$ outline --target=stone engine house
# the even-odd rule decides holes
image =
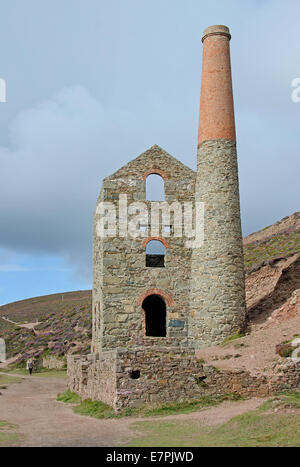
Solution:
[[[145,201],[150,215],[144,230],[138,238],[131,238],[128,234],[123,238],[99,237],[97,233],[97,223],[100,217],[96,207],[94,224],[93,293],[93,335],[92,350],[98,352],[104,349],[119,347],[163,345],[187,345],[188,335],[188,325],[191,258],[191,251],[184,247],[185,238],[172,237],[173,224],[171,214],[170,236],[149,237],[150,226],[151,201],[146,201],[146,178],[152,174],[159,174],[164,180],[165,201],[170,204],[175,201],[183,202],[194,200],[195,181],[196,175],[193,171],[172,157],[158,146],[154,146],[111,176],[104,179],[100,196],[97,204],[103,201],[119,202],[119,194],[127,194],[128,207],[132,201]],[[161,242],[162,255],[147,254],[147,247],[152,241]]]
[[[104,179],[96,207],[94,221],[93,264],[92,341],[91,354],[86,356],[68,356],[69,388],[84,397],[101,400],[118,410],[143,404],[197,398],[202,390],[199,382],[203,376],[202,364],[196,359],[195,350],[204,346],[216,344],[243,328],[245,321],[245,291],[234,116],[229,44],[231,37],[227,26],[213,26],[204,30],[201,98],[199,123],[197,172],[193,171],[159,147],[155,145],[110,176]],[[139,226],[141,235],[134,238],[126,234],[128,220],[122,214],[133,202],[146,204],[150,214],[153,202],[146,197],[147,178],[154,174],[161,176],[164,186],[164,199],[168,204],[201,201],[204,205],[204,244],[195,248],[187,248],[185,237],[174,236],[174,215],[154,236],[150,224],[150,216],[146,217],[144,224]],[[118,229],[113,236],[99,236],[98,227],[102,214],[100,207],[104,203],[114,203]],[[160,245],[160,253],[151,251],[151,244]]]

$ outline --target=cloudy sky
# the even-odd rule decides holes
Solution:
[[[299,202],[299,126],[300,104],[292,102],[292,80],[300,76],[300,37],[299,32],[300,2],[296,0],[174,0],[36,0],[11,0],[1,5],[0,41],[1,45],[0,77],[7,81],[7,102],[0,105],[0,304],[24,298],[50,293],[89,288],[91,284],[91,240],[93,211],[102,179],[155,143],[191,167],[195,169],[202,54],[201,34],[204,28],[214,24],[228,24],[232,33],[231,50],[238,144],[243,235],[264,227],[300,209]]]

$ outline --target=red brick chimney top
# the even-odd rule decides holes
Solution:
[[[221,25],[207,27],[202,36],[203,48],[202,74],[198,142],[200,145],[204,140],[218,139],[222,138],[236,140],[232,84],[229,41],[231,37],[230,32],[228,27]]]

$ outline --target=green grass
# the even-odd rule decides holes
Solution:
[[[79,396],[68,390],[63,393],[58,395],[57,400],[68,403],[73,403],[80,402],[78,406],[73,407],[73,411],[78,414],[92,417],[100,419],[107,418],[136,417],[152,417],[165,416],[177,414],[185,414],[205,408],[218,405],[226,400],[234,401],[242,399],[240,395],[234,393],[224,395],[208,396],[203,396],[197,399],[193,400],[167,404],[162,404],[151,407],[149,406],[143,406],[139,408],[126,408],[120,413],[116,414],[111,406],[109,406],[100,401],[93,401],[89,399],[81,400]]]
[[[241,332],[237,332],[231,336],[228,337],[224,339],[222,343],[220,344],[223,346],[227,345],[228,344],[237,339],[244,337],[244,333],[243,335]]]
[[[224,446],[246,446],[295,446],[300,447],[300,437],[299,432],[300,416],[297,412],[300,408],[300,391],[290,391],[278,395],[263,403],[260,408],[254,411],[245,413],[233,418],[224,424],[212,427],[202,425],[195,420],[183,421],[179,424],[175,421],[147,421],[137,422],[130,426],[139,433],[129,442],[128,446],[144,447],[189,446],[209,447]],[[292,413],[285,413],[281,409],[291,408]]]
[[[27,375],[29,374],[27,369],[22,366],[23,367],[20,367],[16,365],[12,364],[3,369],[1,369],[1,371],[13,374],[20,375]]]
[[[258,267],[277,257],[284,257],[286,258],[300,251],[300,233],[299,228],[294,231],[287,233],[283,233],[265,240],[260,240],[244,246],[244,256],[246,273],[253,269],[253,267]]]
[[[15,431],[17,427],[17,426],[2,420],[0,420],[0,447],[3,446],[8,446],[18,441],[19,437],[19,436]]]
[[[242,399],[238,394],[233,393],[231,394],[220,395],[210,396],[203,396],[197,399],[175,403],[163,404],[158,405],[155,407],[143,407],[140,409],[129,409],[125,410],[125,414],[130,415],[137,415],[145,417],[161,416],[165,416],[179,414],[184,414],[203,409],[209,407],[218,405],[224,401],[229,400],[234,401]]]
[[[15,383],[20,383],[22,380],[22,378],[18,378],[18,377],[11,376],[4,374],[0,374],[0,383],[1,387],[3,385]]]
[[[36,370],[33,370],[32,377],[36,376],[43,377],[57,377],[66,378],[67,376],[67,371],[64,369],[60,370],[43,368],[40,368]],[[29,375],[28,371],[24,366],[20,367],[20,366],[15,365],[11,367],[7,367],[4,371],[14,374],[19,375]]]
[[[213,427],[206,427],[194,421],[182,421],[179,423],[176,421],[160,421],[138,422],[130,426],[135,429],[139,434],[131,440],[128,446],[135,447],[164,447],[171,446],[190,447],[194,446],[198,447],[219,447],[276,446],[300,446],[299,427],[299,415],[293,414],[266,414],[257,411],[247,413],[233,418],[224,424]]]
[[[267,411],[279,408],[285,408],[300,409],[300,391],[291,391],[289,392],[285,392],[278,395],[272,398],[267,401],[261,406],[259,410],[262,411]]]
[[[80,397],[76,394],[67,389],[66,391],[60,394],[58,394],[57,399],[57,401],[59,401],[67,403],[80,403],[81,401]]]
[[[83,400],[79,405],[74,407],[73,411],[78,414],[93,417],[98,419],[107,418],[112,418],[116,417],[115,413],[111,407],[99,401],[93,401],[89,399],[85,400]]]
[[[66,378],[67,376],[67,371],[65,370],[47,369],[42,369],[37,372],[33,373],[33,377],[35,375],[41,377],[51,377],[62,378]]]

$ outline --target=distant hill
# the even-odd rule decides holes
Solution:
[[[46,356],[52,356],[61,357],[70,352],[83,353],[88,353],[90,349],[92,325],[91,320],[91,291],[80,292],[64,293],[64,299],[61,298],[61,294],[57,294],[18,302],[1,307],[2,318],[0,317],[2,328],[0,331],[0,337],[4,338],[6,342],[7,358],[18,357],[17,363],[21,363],[32,357],[36,358]],[[36,322],[37,318],[40,323],[28,328],[19,324],[25,322],[29,323]],[[14,324],[2,319],[3,315],[18,324]]]
[[[21,363],[29,358],[47,355],[62,356],[71,351],[82,353],[88,353],[90,349],[91,333],[91,291],[87,290],[42,296],[11,303],[0,307],[0,337],[5,339],[7,347],[7,359],[20,355],[17,363]],[[24,328],[3,319],[3,317],[19,324],[41,322],[32,329]]]
[[[258,269],[264,265],[274,262],[274,260],[285,259],[297,253],[300,253],[300,212],[295,213],[286,217],[272,225],[249,235],[243,240],[244,249],[245,267],[246,273],[248,273]]]
[[[20,323],[42,321],[48,317],[50,313],[57,311],[58,312],[65,310],[70,310],[75,307],[84,307],[87,309],[91,309],[91,290],[87,290],[85,291],[78,291],[47,295],[23,300],[0,306],[0,330],[9,327],[9,323],[3,320],[2,317],[7,317],[11,320]]]

